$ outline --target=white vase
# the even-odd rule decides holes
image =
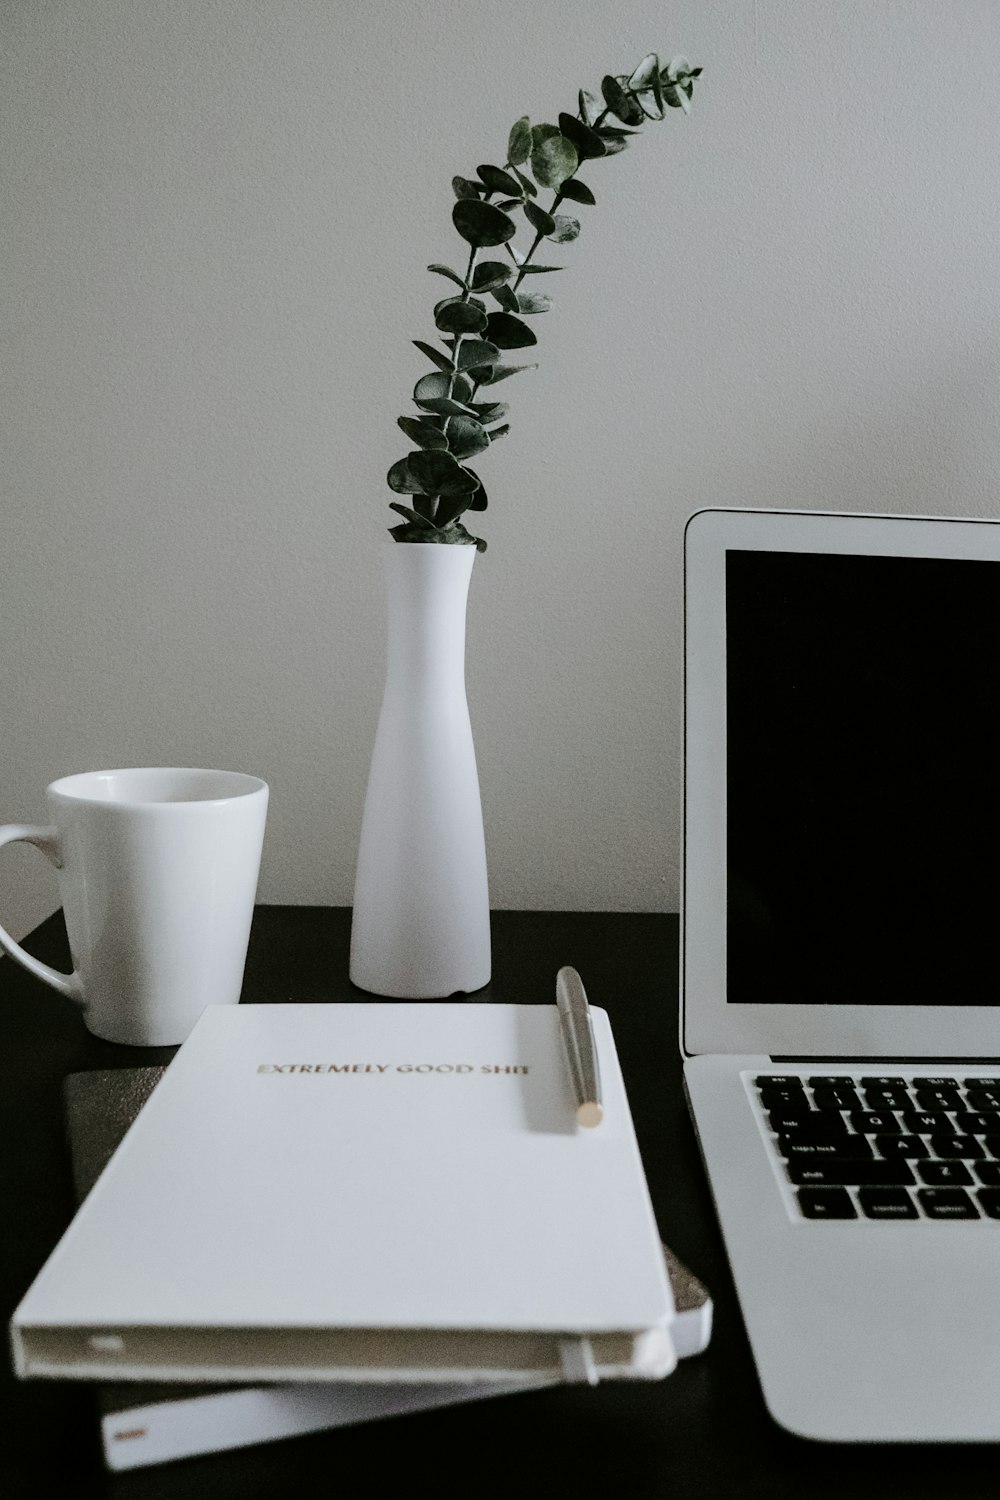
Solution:
[[[356,875],[349,978],[361,989],[392,998],[428,999],[475,991],[489,982],[491,965],[489,902],[480,791],[465,685],[465,626],[467,598],[476,549],[470,545],[385,543],[384,564],[388,601],[388,656],[385,689],[377,730],[363,816]]]

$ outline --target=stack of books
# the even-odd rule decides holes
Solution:
[[[67,1080],[66,1100],[79,1212],[14,1315],[11,1330],[17,1370],[21,1376],[91,1380],[99,1384],[104,1451],[110,1468],[122,1469],[562,1382],[660,1378],[709,1341],[712,1305],[703,1287],[660,1244],[607,1016],[591,1011],[603,1090],[601,1124],[581,1128],[573,1076],[556,1007],[423,1003],[210,1007],[168,1068],[80,1074]]]

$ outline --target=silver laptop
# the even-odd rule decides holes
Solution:
[[[1000,521],[706,509],[690,518],[685,545],[686,667],[682,1042],[688,1095],[766,1403],[779,1424],[801,1435],[828,1440],[1000,1440]]]

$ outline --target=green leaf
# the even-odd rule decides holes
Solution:
[[[413,527],[419,532],[436,529],[433,523],[416,511],[399,502],[391,501],[388,506],[398,513],[406,517]],[[398,527],[390,529],[394,532],[404,531],[411,528]]]
[[[487,545],[485,541],[470,534],[459,520],[455,520],[443,527],[438,527],[430,523],[414,524],[408,522],[388,528],[389,533],[397,543],[403,544],[474,545],[478,552],[486,552]],[[405,514],[406,508],[390,502],[393,508]],[[416,516],[416,522],[421,523],[421,518]]]
[[[547,274],[562,270],[564,267],[551,266],[536,264],[530,264],[522,267],[522,274],[526,275],[543,274]]]
[[[690,80],[701,73],[702,69],[692,70],[686,57],[680,55],[670,60],[669,64],[660,72],[660,79],[664,101],[669,107],[682,109],[688,113],[690,106],[690,100],[693,94],[693,86]]]
[[[439,503],[436,519],[437,523],[445,527],[450,527],[469,507],[469,501],[467,496],[457,496],[448,498],[442,497]]]
[[[434,414],[446,416],[467,415],[473,414],[470,406],[450,398],[443,397],[427,399],[419,403],[423,409]],[[476,383],[485,383],[480,380]]]
[[[446,353],[423,341],[415,339],[411,342],[423,353],[441,370],[450,373],[454,366],[453,361]]]
[[[580,119],[585,125],[592,126],[599,116],[601,111],[599,103],[589,91],[581,89],[578,94],[578,111]]]
[[[448,278],[464,290],[465,283],[462,277],[456,272],[450,268],[440,264],[432,263],[426,268],[430,271]]]
[[[486,365],[494,363],[499,359],[499,350],[495,344],[475,339],[464,339],[459,346],[457,353],[457,362],[459,370],[467,370],[478,365]]]
[[[509,409],[508,403],[502,402],[489,402],[485,403],[473,403],[473,408],[480,422],[487,424],[497,421],[508,413]]]
[[[508,281],[513,273],[513,269],[509,263],[497,261],[483,261],[475,267],[472,280],[472,288],[476,291],[488,291],[492,290]]]
[[[499,200],[496,206],[504,211],[508,211],[513,208],[520,207],[524,199],[520,196],[515,198],[508,198]]]
[[[424,376],[416,383],[413,393],[413,399],[419,406],[426,406],[431,402],[450,400],[456,403],[464,404],[472,396],[472,383],[465,374],[457,374],[453,377],[442,373],[432,373]],[[438,408],[428,406],[432,411]]]
[[[509,424],[504,424],[500,426],[492,429],[488,432],[488,438],[490,443],[508,434],[510,430]]]
[[[460,298],[451,298],[438,303],[435,308],[435,324],[442,332],[453,333],[482,332],[485,327],[485,315],[482,305],[472,300],[466,301]]]
[[[516,165],[525,162],[530,155],[533,143],[529,116],[525,115],[518,119],[510,131],[508,145],[508,161],[510,165]]]
[[[574,178],[570,178],[563,183],[560,190],[563,198],[587,205],[594,205],[596,201],[594,195],[588,186]]]
[[[536,149],[543,141],[560,133],[558,127],[549,123],[544,123],[531,127],[532,143],[532,150]]]
[[[455,203],[452,213],[453,222],[460,235],[470,244],[477,247],[501,245],[511,239],[516,232],[516,224],[508,215],[495,206],[478,199],[462,198]]]
[[[611,155],[618,154],[626,149],[627,143],[624,139],[618,138],[610,138],[606,140],[606,154]]]
[[[487,493],[478,476],[474,476],[478,481],[478,487],[472,494],[469,501],[469,509],[475,511],[482,511],[486,510],[488,502]],[[466,470],[467,473],[472,474],[473,470]]]
[[[508,172],[495,166],[485,164],[477,166],[477,173],[487,188],[492,192],[501,193],[507,196],[513,195],[518,201],[522,195],[520,186],[517,180]]]
[[[638,92],[651,86],[653,78],[658,78],[659,70],[659,60],[656,54],[650,53],[641,61],[628,80],[628,88],[634,92]]]
[[[448,449],[448,441],[441,428],[423,419],[403,416],[398,419],[398,424],[405,434],[422,448],[432,450]]]
[[[575,146],[567,137],[557,132],[541,140],[534,148],[531,155],[531,168],[537,182],[542,186],[556,190],[576,171],[579,161]]]
[[[509,313],[501,311],[488,314],[488,338],[501,349],[511,349],[528,347],[538,342],[536,336],[528,326]]]
[[[456,416],[449,419],[447,430],[447,445],[452,455],[457,459],[470,457],[489,447],[490,439],[484,427],[476,418],[464,416]]]
[[[547,294],[531,292],[521,292],[516,294],[517,298],[518,311],[524,315],[540,314],[549,311],[552,305],[552,299]]]
[[[495,289],[492,294],[497,302],[504,310],[515,313],[519,310],[517,294],[508,285],[504,285]]]
[[[562,113],[558,116],[561,133],[571,141],[575,148],[580,161],[593,158],[598,158],[606,154],[606,148],[600,135],[587,124],[582,123],[569,114]]]
[[[524,214],[536,231],[544,236],[549,235],[553,232],[555,225],[554,218],[538,205],[532,202],[526,202],[524,206]]]
[[[554,219],[554,230],[548,237],[553,243],[564,243],[574,240],[580,234],[580,224],[578,220],[568,215],[556,215]]]
[[[512,166],[512,171],[514,176],[522,188],[523,192],[531,196],[537,196],[537,189],[534,183],[523,173],[516,166]]]
[[[406,456],[391,467],[387,475],[389,486],[397,493],[423,495],[453,495],[470,493],[478,482],[475,475],[461,466],[451,452],[419,450]]]
[[[482,380],[479,384],[492,385],[508,378],[520,372],[538,368],[537,363],[520,365],[507,365],[501,364],[493,367],[488,378]]]
[[[452,177],[452,185],[456,198],[460,200],[470,200],[479,198],[480,189],[478,184],[459,175]]]
[[[640,105],[615,77],[608,75],[602,81],[602,93],[606,104],[611,112],[617,116],[625,125],[640,125],[644,118],[644,113]]]

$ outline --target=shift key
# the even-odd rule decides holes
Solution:
[[[797,1185],[834,1185],[867,1186],[910,1185],[915,1181],[908,1161],[903,1157],[886,1160],[873,1159],[825,1158],[796,1159],[787,1161],[787,1170],[790,1180]]]

